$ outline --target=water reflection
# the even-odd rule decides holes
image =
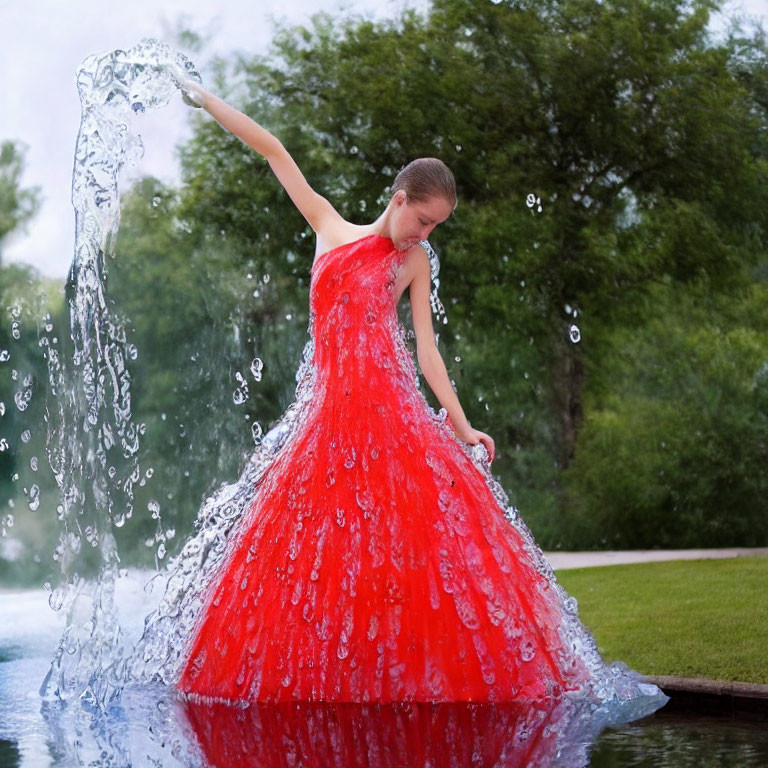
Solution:
[[[408,766],[502,767],[513,768],[527,766],[576,768],[589,765],[589,753],[607,720],[604,712],[590,704],[565,699],[522,703],[312,703],[254,704],[244,708],[225,705],[183,702],[162,686],[142,685],[125,688],[119,704],[100,714],[99,708],[47,705],[44,712],[50,734],[49,751],[64,758],[64,763],[115,765],[242,766],[246,768],[299,765],[309,768],[398,768]]]
[[[102,715],[85,707],[49,707],[46,712],[49,764],[26,751],[36,765],[185,766],[234,766],[268,768],[287,765],[308,768],[399,768],[407,766],[525,768],[624,768],[631,765],[646,768],[755,768],[768,764],[768,732],[762,723],[737,722],[726,717],[684,716],[660,712],[632,724],[611,725],[600,710],[566,700],[525,704],[441,703],[395,704],[309,703],[253,705],[243,708],[182,702],[160,685],[128,688],[120,704]],[[21,765],[19,746],[7,740],[0,743],[1,766]]]
[[[14,768],[20,765],[21,756],[18,746],[15,742],[2,739],[0,739],[0,765],[10,768]]]
[[[308,768],[352,768],[360,765],[369,768],[398,768],[408,766],[576,766],[587,765],[589,749],[594,739],[598,719],[582,725],[575,735],[569,732],[583,710],[566,701],[550,702],[531,704],[430,703],[404,704],[331,704],[325,703],[252,706],[245,710],[222,706],[187,705],[186,713],[209,765],[240,765],[246,768],[267,768],[300,762]]]

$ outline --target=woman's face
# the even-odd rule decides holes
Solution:
[[[390,229],[390,236],[397,250],[406,250],[419,241],[427,239],[434,227],[446,220],[453,211],[453,203],[441,196],[434,196],[424,201],[408,202],[404,190],[399,190],[392,199],[393,209],[392,221]]]

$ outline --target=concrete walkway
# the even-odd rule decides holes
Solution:
[[[554,570],[558,570],[648,562],[679,560],[734,558],[738,557],[757,556],[768,557],[768,547],[760,548],[687,549],[679,550],[645,550],[566,552],[544,552]]]

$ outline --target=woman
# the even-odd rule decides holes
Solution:
[[[404,290],[409,290],[419,366],[426,381],[447,413],[456,435],[465,443],[472,445],[482,442],[493,461],[495,450],[494,441],[489,435],[472,427],[467,419],[451,384],[443,361],[435,344],[429,299],[430,267],[426,250],[418,243],[427,239],[432,230],[450,216],[457,204],[454,176],[446,165],[436,158],[423,158],[415,160],[401,170],[395,179],[389,204],[376,221],[367,225],[356,225],[345,220],[328,201],[310,187],[296,163],[278,139],[251,119],[208,92],[195,81],[176,76],[182,89],[189,94],[186,101],[207,110],[220,124],[264,157],[293,202],[316,234],[315,261],[325,252],[368,236],[375,235],[390,239],[395,249],[407,252],[396,277],[395,288],[396,305]]]
[[[492,460],[494,440],[467,422],[434,343],[429,302],[430,269],[423,241],[457,204],[453,176],[441,161],[429,157],[412,162],[397,175],[388,207],[375,222],[362,226],[346,222],[328,201],[311,189],[286,149],[267,131],[190,80],[179,81],[188,102],[204,107],[223,126],[263,155],[318,237],[310,290],[312,351],[307,396],[301,396],[299,426],[259,479],[256,495],[227,544],[226,556],[205,590],[200,615],[186,649],[177,687],[189,696],[226,701],[278,702],[289,700],[345,702],[446,701],[538,701],[571,694],[616,697],[616,681],[622,679],[622,698],[662,696],[655,687],[641,684],[634,673],[604,666],[591,636],[577,618],[575,601],[562,590],[528,530],[482,463],[473,463],[467,444],[483,444]],[[415,385],[416,373],[397,320],[396,305],[406,287],[410,292],[420,368],[451,420],[455,435],[431,410]]]

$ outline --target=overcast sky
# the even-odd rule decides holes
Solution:
[[[44,205],[28,226],[28,233],[6,244],[2,259],[32,264],[45,276],[65,277],[72,258],[74,219],[70,198],[73,153],[79,124],[80,107],[75,85],[75,72],[87,55],[131,47],[143,37],[167,38],[182,16],[190,28],[202,33],[213,32],[212,41],[201,58],[201,65],[215,53],[226,55],[237,49],[251,54],[267,52],[271,33],[270,17],[308,24],[311,14],[323,9],[335,15],[352,11],[375,19],[399,15],[406,6],[423,11],[429,0],[358,0],[349,3],[338,0],[232,0],[133,0],[124,4],[76,0],[0,0],[0,140],[20,140],[28,146],[22,186],[40,185]],[[145,156],[132,174],[150,173],[169,183],[175,180],[177,171],[173,147],[188,134],[187,118],[191,111],[178,98],[169,107],[143,117],[139,129],[145,144]],[[768,21],[767,0],[735,0],[728,7]]]

